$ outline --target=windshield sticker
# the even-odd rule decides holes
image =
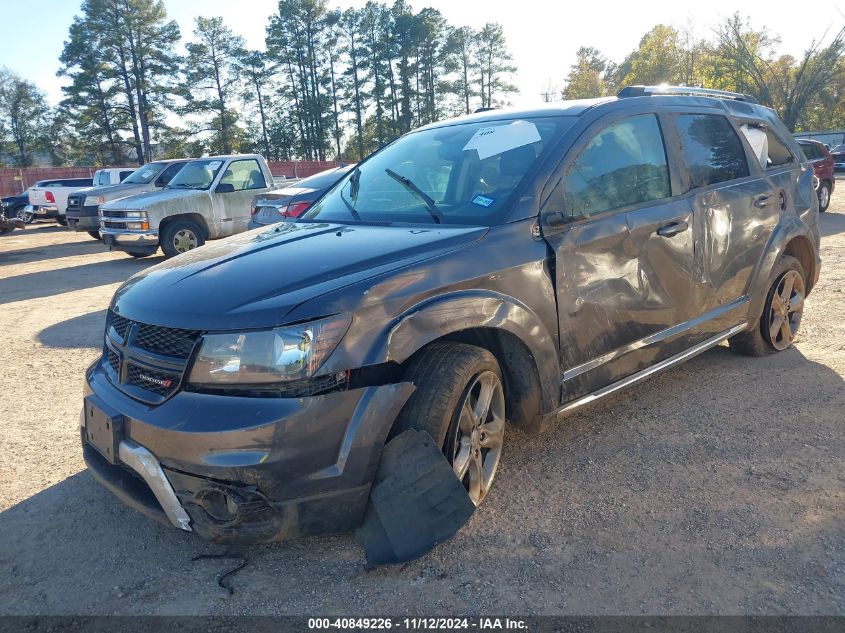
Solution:
[[[482,195],[478,195],[472,199],[472,203],[486,208],[491,206],[495,201],[494,199]]]
[[[488,158],[519,147],[540,141],[541,137],[535,124],[528,121],[516,121],[508,125],[493,126],[480,128],[464,146],[463,151],[476,150],[481,161]]]
[[[222,162],[220,161],[211,161],[207,165],[209,169],[214,170],[218,169],[221,166]]]

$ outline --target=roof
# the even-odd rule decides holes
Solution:
[[[600,97],[602,98],[571,100],[539,104],[535,106],[526,108],[516,108],[512,107],[491,109],[467,115],[463,115],[429,124],[418,129],[428,129],[458,124],[520,118],[535,118],[555,116],[577,116],[598,105],[618,101],[617,97]]]

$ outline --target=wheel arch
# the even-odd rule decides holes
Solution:
[[[176,221],[187,220],[194,222],[204,231],[204,239],[208,239],[210,234],[208,225],[204,217],[199,213],[192,212],[190,213],[180,213],[166,216],[159,222],[159,236],[165,230],[168,225]]]
[[[776,263],[784,255],[789,255],[798,259],[804,269],[807,294],[811,291],[817,279],[820,262],[809,228],[797,217],[793,217],[791,221],[783,223],[775,230],[766,249],[765,254],[758,265],[748,289],[748,293],[751,298],[749,313],[751,320],[757,319],[762,312],[769,279]]]
[[[551,334],[538,316],[513,298],[491,292],[477,291],[463,291],[438,298],[411,309],[396,321],[385,338],[384,348],[377,354],[385,360],[404,365],[433,342],[448,341],[462,342],[485,348],[496,357],[502,370],[508,398],[508,417],[514,423],[528,431],[540,428],[540,418],[557,407],[559,398],[559,369],[557,351],[557,337]]]

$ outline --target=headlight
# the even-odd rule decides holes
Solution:
[[[263,385],[303,379],[314,376],[348,330],[351,320],[350,315],[339,315],[302,324],[277,328],[270,330],[236,333],[212,334],[203,337],[201,348],[190,373],[189,382],[195,384],[240,384]]]
[[[128,218],[146,219],[147,215],[147,211],[125,211],[125,217]]]
[[[98,206],[104,203],[104,196],[86,196],[84,200],[83,206]]]

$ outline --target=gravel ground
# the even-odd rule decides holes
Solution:
[[[842,317],[845,282],[845,181],[841,181],[830,211],[821,218],[824,266],[819,284],[808,300],[798,344],[786,352],[762,359],[736,357],[720,346],[674,370],[588,407],[540,437],[526,437],[511,428],[496,485],[484,505],[454,539],[414,563],[367,572],[361,550],[348,535],[244,549],[249,565],[232,578],[233,596],[218,587],[216,578],[235,564],[226,560],[191,561],[195,555],[225,551],[179,531],[165,528],[126,508],[96,483],[81,461],[77,428],[83,370],[98,355],[106,305],[120,282],[161,258],[135,260],[58,226],[38,226],[0,238],[0,323],[6,329],[0,360],[5,375],[0,406],[0,614],[457,614],[461,613],[588,614],[845,614],[845,389],[845,322]]]

